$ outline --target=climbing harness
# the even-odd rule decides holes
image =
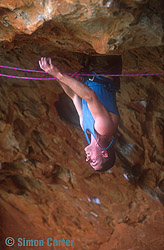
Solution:
[[[110,79],[106,77],[97,75],[97,73],[93,71],[91,72],[92,76],[89,76],[85,77],[87,76],[82,77],[84,83],[88,80],[92,82],[100,83],[101,84],[107,89],[110,91],[115,92],[119,92],[120,86],[120,82],[119,78],[118,81],[114,81],[113,79]]]
[[[164,72],[160,72],[162,73],[151,73],[135,74],[96,74],[96,76],[106,77],[110,76],[111,77],[117,77],[140,76],[147,76],[160,75],[164,75]],[[12,75],[0,74],[0,76],[4,77],[20,79],[37,80],[55,80],[58,78],[43,78],[27,77],[16,76]],[[43,71],[24,69],[13,67],[0,65],[0,68],[12,69],[14,70],[30,72],[39,73],[47,73]],[[95,77],[95,73],[85,74],[86,73],[81,73],[75,72],[77,73],[67,73],[67,75],[72,76],[84,76]],[[92,79],[91,77],[90,79]]]

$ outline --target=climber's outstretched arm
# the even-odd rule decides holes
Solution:
[[[82,99],[73,91],[72,90],[72,89],[65,84],[59,81],[58,81],[65,92],[72,100],[77,111],[79,116],[80,124],[82,127],[81,123],[82,125]]]
[[[73,99],[75,95],[74,91],[72,91],[72,89],[63,83],[58,80],[57,80],[62,88],[63,88],[64,92],[73,100]]]
[[[57,80],[63,89],[64,91],[72,100],[78,113],[81,127],[82,127],[82,99],[67,85],[58,79],[59,78],[58,75],[59,72],[56,72],[55,69],[57,69],[53,66],[50,58],[48,59],[49,61],[49,65],[44,62],[45,60],[47,60],[42,58],[39,62],[40,67],[46,72],[52,75],[57,78]],[[72,78],[71,79],[72,81]]]
[[[90,101],[91,95],[93,91],[87,86],[80,81],[77,80],[65,74],[62,74],[58,69],[58,68],[53,65],[50,58],[46,59],[47,58],[41,58],[41,59],[39,62],[40,67],[46,72],[51,75],[55,77],[59,83],[62,83],[69,87],[70,89],[80,97],[87,101],[87,102]],[[48,63],[47,61],[48,59]]]

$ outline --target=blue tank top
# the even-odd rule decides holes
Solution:
[[[116,104],[116,93],[109,90],[105,84],[97,83],[96,81],[86,80],[84,83],[90,88],[95,91],[96,94],[99,100],[109,112],[111,112],[119,116],[119,113]],[[95,140],[96,140],[95,132],[94,127],[95,121],[88,107],[88,106],[87,102],[83,99],[82,100],[82,104],[83,122],[83,127],[86,139],[89,145],[91,143],[88,137],[87,130],[94,136]],[[105,150],[106,149],[110,147],[114,144],[115,139],[115,135],[113,139],[111,142]],[[103,149],[100,145],[98,146]],[[109,78],[109,82],[111,81]]]

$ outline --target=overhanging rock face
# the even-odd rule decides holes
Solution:
[[[121,91],[117,95],[117,101],[120,114],[120,120],[116,145],[117,159],[115,166],[109,172],[97,174],[86,164],[84,148],[86,143],[83,133],[80,128],[77,115],[71,101],[64,95],[62,90],[56,81],[40,81],[0,78],[0,231],[0,249],[7,249],[4,243],[5,238],[9,236],[15,238],[15,249],[21,249],[16,238],[39,240],[44,240],[44,250],[54,249],[47,245],[47,239],[60,240],[75,240],[71,249],[123,250],[127,249],[140,250],[163,250],[164,240],[164,208],[164,142],[163,138],[164,118],[164,76],[148,76],[146,77],[121,77]],[[0,55],[0,65],[4,65],[30,69],[39,69],[38,62],[41,56],[51,56],[54,63],[65,72],[75,72],[88,63],[97,71],[107,73],[111,72],[117,73],[118,68],[117,59],[122,59],[122,72],[131,74],[135,73],[164,72],[163,21],[163,5],[162,1],[75,1],[11,1],[0,1],[0,38],[1,44]],[[41,77],[44,75],[9,70],[0,68],[0,73],[23,76]],[[42,249],[38,246],[26,245],[26,241],[22,241],[27,249]],[[62,242],[58,249],[69,249],[65,242],[65,246]],[[114,71],[110,70],[114,63]]]
[[[24,34],[33,34],[32,37],[45,43],[52,43],[55,47],[64,48],[71,51],[86,53],[92,53],[96,52],[102,54],[121,53],[128,50],[144,46],[158,46],[162,45],[163,33],[163,10],[162,1],[157,1],[159,2],[143,0],[139,1],[120,0],[116,1],[112,0],[97,1],[72,1],[60,0],[56,1],[48,0],[44,1],[40,0],[31,1],[27,0],[23,1],[11,1],[1,1],[0,5],[1,9],[1,41],[6,41],[10,42],[16,39],[16,37],[21,37],[23,40],[28,40],[28,35],[25,39]]]

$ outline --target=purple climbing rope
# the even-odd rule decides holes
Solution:
[[[28,69],[24,69],[13,67],[0,65],[0,68],[4,68],[16,70],[29,72],[42,73],[47,73],[43,71],[32,70]]]
[[[56,78],[41,78],[27,77],[23,77],[10,75],[0,74],[0,76],[11,78],[20,79],[36,80],[56,80]]]
[[[160,75],[164,75],[164,72],[160,73],[151,73],[135,74],[96,74],[97,76],[101,76],[108,77],[106,76],[119,77],[138,76],[145,76]],[[0,74],[0,76],[11,78],[21,79],[36,80],[55,80],[58,78],[42,78],[28,77],[24,77],[16,76],[12,75]],[[24,69],[13,67],[0,65],[0,68],[4,68],[16,70],[29,72],[42,73],[47,73],[43,71],[42,71],[26,69]],[[78,72],[71,74],[72,73],[67,73],[67,75],[69,75],[73,77],[74,76],[95,76],[95,74],[89,74],[79,73]]]

